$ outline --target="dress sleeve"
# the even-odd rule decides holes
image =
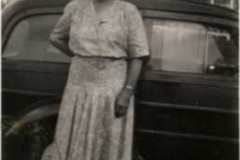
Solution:
[[[72,16],[73,11],[74,7],[73,9],[74,6],[72,2],[69,3],[65,6],[63,14],[59,19],[53,30],[50,35],[50,39],[57,39],[64,40],[68,40],[70,27]]]
[[[140,13],[137,8],[133,5],[132,4],[129,8],[127,15],[127,19],[128,19],[127,23],[128,29],[128,38],[127,36],[128,42],[128,57],[131,58],[136,58],[145,57],[149,56],[149,50],[146,33],[144,25],[143,20]]]

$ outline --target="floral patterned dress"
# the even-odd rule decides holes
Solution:
[[[124,1],[116,0],[101,14],[97,14],[95,10],[92,2],[86,3],[76,0],[69,3],[65,8],[64,13],[55,27],[51,35],[57,38],[69,38],[69,48],[76,54],[71,61],[67,83],[64,92],[60,108],[54,140],[47,148],[44,152],[42,160],[131,160],[133,130],[134,108],[132,99],[126,116],[119,118],[115,118],[114,111],[115,101],[118,95],[124,86],[127,74],[127,59],[144,57],[149,55],[147,42],[143,22],[140,13],[134,5]]]

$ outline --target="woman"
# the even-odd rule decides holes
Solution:
[[[55,27],[50,37],[52,44],[61,50],[66,54],[72,57],[67,83],[64,92],[58,119],[54,142],[45,151],[42,160],[131,160],[131,155],[133,123],[133,94],[141,69],[144,57],[149,55],[145,31],[142,19],[136,7],[130,3],[118,0],[74,0],[67,5],[62,16]]]

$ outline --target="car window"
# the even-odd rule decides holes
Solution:
[[[199,3],[212,5],[217,6],[223,7],[231,9],[238,11],[238,1],[240,0],[184,0],[186,1]]]
[[[13,59],[24,60],[39,61],[62,62],[69,62],[70,60],[71,59],[62,53],[57,49],[50,44],[48,39],[50,33],[52,29],[56,23],[60,15],[42,15],[40,16],[33,16],[23,20],[19,23],[17,25],[14,29],[7,43],[3,56],[4,58]]]
[[[194,23],[177,21],[154,19],[148,18],[144,20],[146,27],[151,53],[151,58],[148,64],[155,70],[183,72],[198,73],[205,73],[208,66],[214,64],[223,58],[223,52],[230,52],[228,48],[231,38],[230,34],[219,29],[209,27],[199,24]],[[3,56],[4,58],[22,60],[57,62],[69,62],[71,59],[50,44],[48,38],[51,31],[58,19],[60,15],[42,15],[40,16],[33,16],[23,20],[15,27],[7,43]]]
[[[223,53],[222,53],[224,46],[227,46],[231,41],[231,37],[229,33],[225,31],[219,29],[206,26],[199,24],[187,22],[174,21],[166,20],[161,20],[153,19],[148,21],[147,26],[147,30],[149,37],[151,52],[152,57],[149,63],[153,69],[160,70],[182,72],[200,73],[204,73],[209,65],[213,65],[219,60],[223,59]],[[217,41],[220,39],[224,39],[221,44]]]

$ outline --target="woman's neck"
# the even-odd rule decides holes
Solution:
[[[112,5],[113,4],[115,0],[93,0],[93,2],[96,12],[100,12],[105,9]]]

